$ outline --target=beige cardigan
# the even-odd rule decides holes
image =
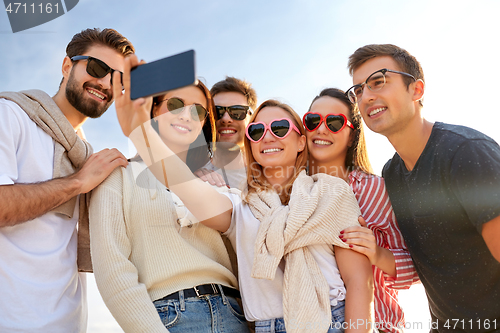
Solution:
[[[331,322],[331,314],[328,284],[307,246],[317,244],[332,244],[343,247],[349,247],[338,238],[340,231],[350,226],[359,226],[358,219],[360,212],[358,204],[352,190],[346,182],[339,178],[323,174],[307,176],[303,170],[294,182],[290,200],[288,206],[283,206],[277,193],[273,191],[252,192],[247,199],[254,216],[261,221],[255,247],[255,257],[252,270],[252,277],[257,278],[273,279],[278,265],[284,256],[285,261],[283,306],[285,323],[288,332],[327,332]],[[299,325],[291,325],[291,319]],[[313,330],[305,323],[311,323]]]
[[[197,223],[189,227],[180,228],[177,218],[180,212],[176,208],[170,192],[145,168],[145,164],[132,161],[127,168],[118,168],[93,192],[90,208],[90,227],[92,256],[95,276],[98,288],[108,308],[125,332],[138,333],[169,332],[164,326],[152,302],[176,291],[207,283],[215,283],[230,287],[237,288],[237,281],[231,270],[231,265],[226,249],[219,232]]]

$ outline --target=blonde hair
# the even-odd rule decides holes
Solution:
[[[245,136],[244,150],[246,159],[247,171],[247,183],[248,185],[243,195],[245,202],[248,195],[259,190],[276,190],[267,180],[264,174],[262,166],[256,162],[252,154],[251,145],[250,140]],[[279,194],[282,204],[286,205],[289,201],[293,183],[301,171],[306,168],[308,157],[307,145],[305,145],[304,150],[298,153],[297,156],[294,167],[294,174],[283,187]],[[291,119],[302,135],[305,135],[305,131],[302,125],[300,116],[288,105],[275,100],[270,99],[262,103],[254,112],[250,119],[250,123],[254,121],[260,111],[266,107],[278,107],[290,114]]]

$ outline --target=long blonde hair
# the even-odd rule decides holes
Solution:
[[[248,186],[244,194],[244,198],[253,192],[260,190],[275,190],[271,184],[269,183],[264,175],[263,169],[261,165],[257,163],[252,154],[251,143],[249,139],[245,136],[244,150],[246,159],[247,171],[247,182]],[[308,154],[307,145],[305,145],[304,150],[298,153],[297,156],[294,167],[294,174],[279,193],[282,204],[287,204],[289,200],[294,180],[295,180],[300,172],[306,168]],[[290,114],[292,121],[302,134],[300,135],[305,135],[305,131],[302,125],[300,116],[288,105],[275,100],[270,99],[262,103],[255,111],[251,117],[249,122],[252,124],[260,111],[266,107],[278,107]]]

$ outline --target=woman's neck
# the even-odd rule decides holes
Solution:
[[[262,171],[267,181],[279,192],[289,181],[295,174],[295,166],[281,166],[277,167],[263,167]]]
[[[309,161],[309,174],[311,175],[319,173],[323,173],[343,179],[348,182],[348,177],[350,170],[346,168],[345,164],[339,161],[331,162],[320,162],[315,160],[311,158]]]

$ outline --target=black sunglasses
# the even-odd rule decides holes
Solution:
[[[221,119],[224,115],[225,112],[228,112],[229,116],[234,120],[240,121],[245,119],[247,114],[251,114],[250,107],[248,106],[240,105],[226,106],[228,107],[222,106],[215,105],[216,110],[218,119]]]
[[[112,79],[113,72],[116,71],[109,66],[103,61],[96,58],[89,56],[85,56],[79,55],[71,58],[72,61],[87,60],[86,70],[89,75],[95,78],[103,78],[109,73],[111,74],[111,78],[110,83],[113,84]],[[123,73],[119,71],[120,75],[120,82],[123,88]]]
[[[173,114],[178,114],[182,112],[186,106],[185,102],[181,99],[177,97],[173,97],[171,98],[162,100],[157,102],[156,105],[159,105],[165,101],[167,101],[167,110]],[[192,105],[188,105],[188,107],[191,106],[190,111],[192,119],[202,121],[208,116],[208,111],[202,105],[198,104],[194,104]]]

